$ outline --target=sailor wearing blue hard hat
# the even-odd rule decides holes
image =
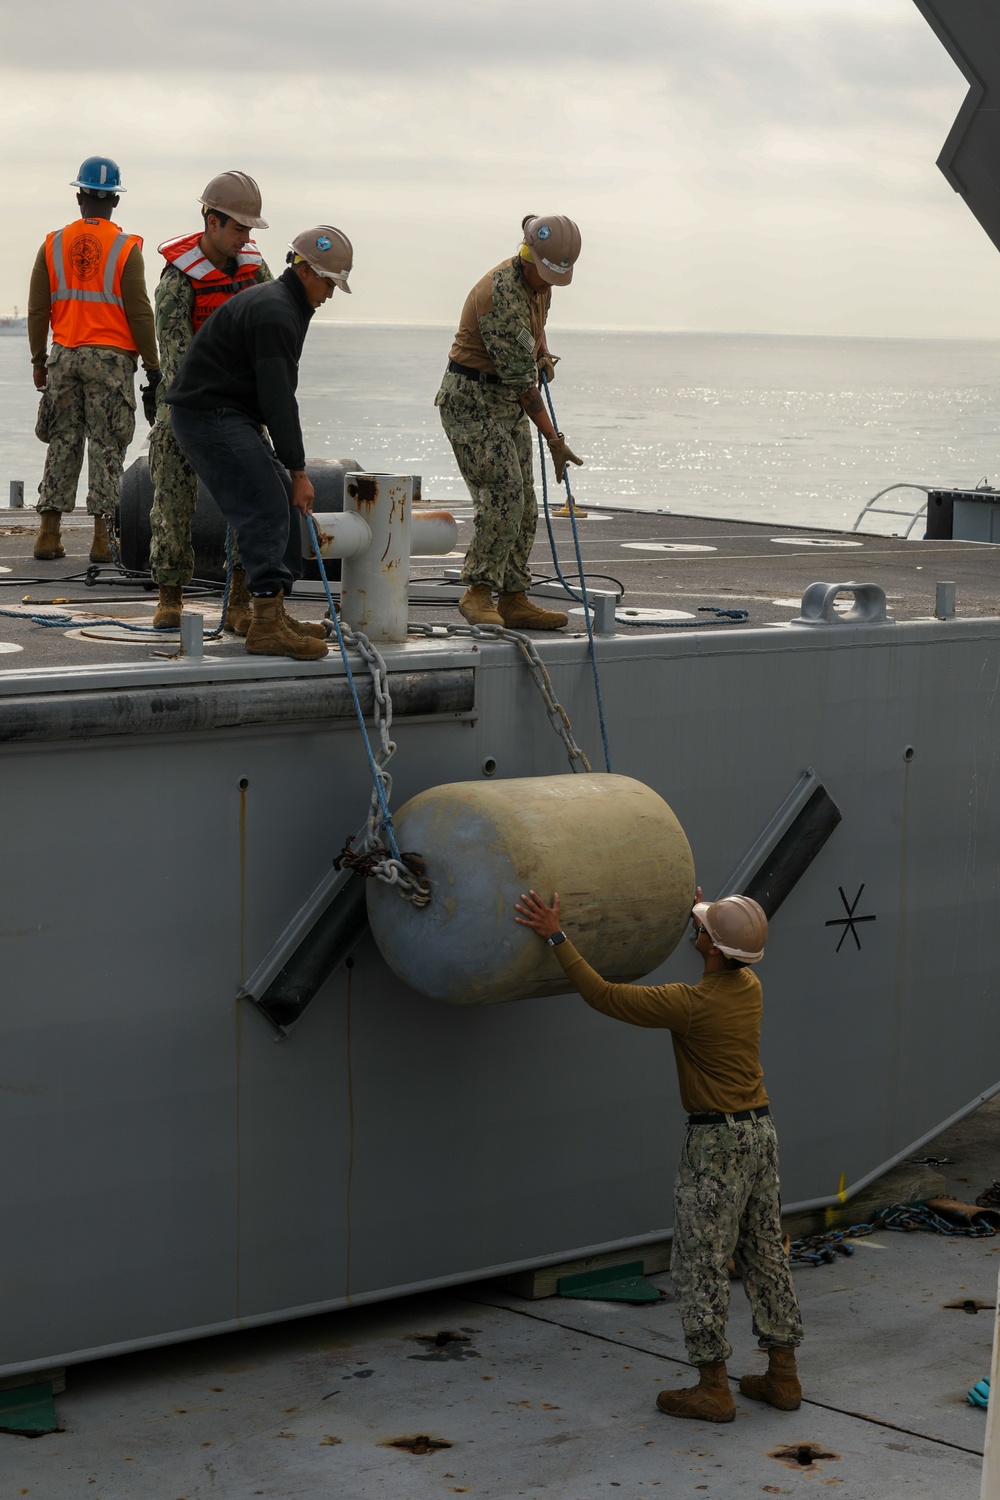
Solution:
[[[103,200],[110,194],[118,195],[126,190],[121,182],[120,169],[115,161],[108,157],[94,156],[84,160],[80,167],[77,177],[69,185]]]
[[[89,456],[87,510],[95,519],[90,561],[111,561],[108,528],[117,502],[125,453],[134,433],[136,363],[140,353],[151,387],[160,379],[152,311],[146,290],[141,238],[124,232],[111,218],[123,189],[118,164],[107,156],[85,158],[71,186],[76,187],[80,218],[48,234],[36,257],[29,288],[28,331],[35,388],[42,392],[35,434],[49,446],[37,506],[41,521],[34,548],[34,558],[45,562],[65,556],[60,533],[60,515],[73,510],[85,447]],[[53,347],[47,348],[50,324]]]

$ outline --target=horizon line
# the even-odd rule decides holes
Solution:
[[[1000,335],[945,334],[853,333],[834,333],[818,331],[779,331],[763,329],[714,329],[637,325],[567,324],[558,325],[558,332],[609,333],[689,336],[712,338],[745,338],[859,340],[904,342],[955,342],[1000,343]],[[426,329],[455,330],[454,322],[384,319],[348,319],[316,318],[313,326],[328,327]]]

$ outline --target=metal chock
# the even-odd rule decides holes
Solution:
[[[636,1261],[559,1278],[557,1284],[558,1295],[569,1298],[616,1301],[638,1304],[660,1301],[660,1291],[644,1276],[644,1261]]]
[[[7,1390],[0,1390],[0,1432],[31,1437],[37,1437],[58,1431],[59,1427],[55,1409],[51,1380],[33,1385],[26,1385]]]

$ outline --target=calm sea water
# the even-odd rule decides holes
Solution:
[[[551,327],[551,344],[563,357],[552,392],[560,425],[587,466],[573,475],[577,500],[696,515],[834,527],[852,524],[863,503],[884,486],[907,480],[950,487],[1000,482],[1000,342],[922,341],[575,331]],[[307,452],[314,457],[353,457],[372,470],[420,473],[426,498],[457,501],[467,498],[432,405],[452,333],[448,328],[315,324],[309,334],[301,370],[300,397]],[[44,450],[32,434],[36,404],[24,338],[0,337],[0,504],[6,503],[7,479],[24,479],[29,502],[40,478]],[[895,530],[892,520],[874,518],[869,529]]]

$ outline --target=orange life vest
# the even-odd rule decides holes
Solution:
[[[192,283],[195,299],[192,315],[193,328],[196,333],[215,309],[233,296],[255,284],[258,272],[263,263],[261,254],[253,242],[249,242],[236,257],[236,269],[233,275],[215,267],[200,250],[201,231],[197,231],[160,244],[159,250],[169,264],[173,264],[187,276]]]
[[[119,226],[106,219],[80,219],[46,236],[45,253],[49,277],[53,342],[70,348],[86,345],[108,346],[136,354],[138,350],[126,316],[121,291],[121,276],[127,259],[133,248],[142,246],[142,238],[124,233]]]

